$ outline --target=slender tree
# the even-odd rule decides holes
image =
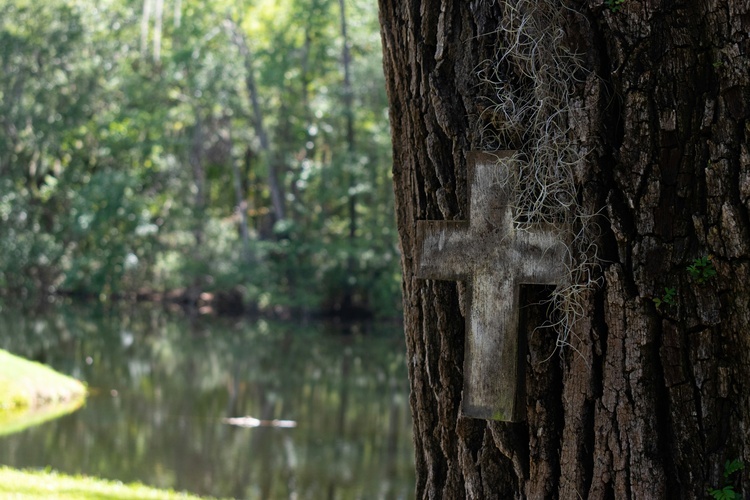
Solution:
[[[264,115],[261,107],[259,94],[255,78],[255,71],[253,67],[253,55],[247,42],[247,38],[238,25],[227,18],[224,24],[242,57],[246,72],[245,79],[245,84],[252,108],[252,121],[254,129],[260,143],[260,149],[268,163],[268,181],[274,216],[274,221],[280,221],[286,217],[285,198],[283,186],[279,178],[280,174],[275,155],[272,150],[265,124]]]
[[[342,46],[341,62],[343,73],[343,103],[345,120],[346,164],[348,190],[347,197],[348,216],[349,222],[348,235],[349,243],[352,249],[347,259],[347,277],[342,304],[342,309],[346,310],[352,308],[354,300],[353,296],[354,292],[352,284],[350,280],[353,276],[356,263],[353,253],[357,231],[357,213],[356,209],[357,199],[355,192],[357,181],[355,161],[356,144],[355,139],[353,92],[351,78],[351,56],[345,0],[339,0],[340,27]]]
[[[398,225],[403,253],[405,327],[412,393],[418,498],[706,498],[708,489],[732,488],[739,495],[750,493],[748,472],[725,470],[726,461],[750,459],[750,337],[747,326],[750,321],[750,57],[750,5],[740,0],[680,3],[627,0],[481,2],[380,0],[384,63],[390,103]],[[551,293],[557,308],[523,307],[521,330],[527,331],[526,422],[510,423],[466,418],[460,412],[464,334],[462,283],[416,280],[416,220],[467,218],[467,153],[472,150],[515,150],[524,175],[516,193],[519,225],[544,217],[570,228],[572,266],[569,286]],[[550,291],[529,289],[522,301],[531,305]],[[551,320],[557,328],[536,328]]]

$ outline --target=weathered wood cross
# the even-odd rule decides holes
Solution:
[[[513,152],[485,153],[472,152],[469,156],[468,184],[469,204],[469,221],[418,221],[417,232],[418,277],[426,279],[467,280],[469,287],[469,309],[466,319],[466,329],[462,413],[473,418],[516,421],[525,419],[525,357],[518,331],[520,284],[560,284],[566,272],[566,245],[555,232],[547,228],[537,227],[521,231],[515,228],[512,219],[512,208],[508,203],[507,187],[500,181],[515,173],[508,171],[508,160]]]

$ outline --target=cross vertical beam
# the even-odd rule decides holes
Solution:
[[[495,153],[471,152],[468,157],[469,215],[467,221],[417,221],[417,277],[425,279],[456,280],[466,281],[469,289],[469,309],[466,319],[466,327],[462,413],[475,418],[516,421],[525,419],[525,339],[519,339],[518,327],[520,284],[560,284],[566,273],[566,246],[553,229],[540,227],[519,231],[514,227],[512,208],[509,204],[507,180],[517,173],[511,171],[509,160],[513,151]]]

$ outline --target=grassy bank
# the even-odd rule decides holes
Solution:
[[[0,349],[0,413],[35,409],[51,404],[66,403],[84,398],[86,390],[83,384],[79,381],[59,373],[44,365],[24,359]]]
[[[86,393],[85,386],[77,380],[59,373],[44,365],[24,359],[0,349],[0,436],[17,432],[76,410],[83,404]]]
[[[152,488],[139,484],[124,484],[117,482],[79,476],[69,476],[54,472],[36,471],[20,471],[0,466],[0,499],[49,500],[132,500],[148,499],[169,500],[175,499],[186,500],[197,500],[205,498],[172,491]]]

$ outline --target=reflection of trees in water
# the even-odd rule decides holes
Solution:
[[[411,497],[413,488],[412,457],[405,363],[400,333],[374,331],[343,336],[320,325],[299,325],[202,318],[190,321],[152,309],[140,308],[127,313],[94,318],[88,311],[62,310],[57,314],[35,319],[0,317],[0,330],[18,332],[0,339],[0,346],[26,356],[42,353],[53,366],[86,380],[93,392],[86,409],[47,427],[17,437],[0,454],[2,462],[20,466],[45,466],[128,481],[134,480],[198,492],[247,498],[288,498],[295,490],[302,496],[324,497],[330,493],[337,498],[378,491],[384,496]],[[249,415],[262,419],[295,419],[299,425],[296,429],[236,428],[221,423],[221,417]],[[63,458],[42,450],[45,446],[67,450]]]

